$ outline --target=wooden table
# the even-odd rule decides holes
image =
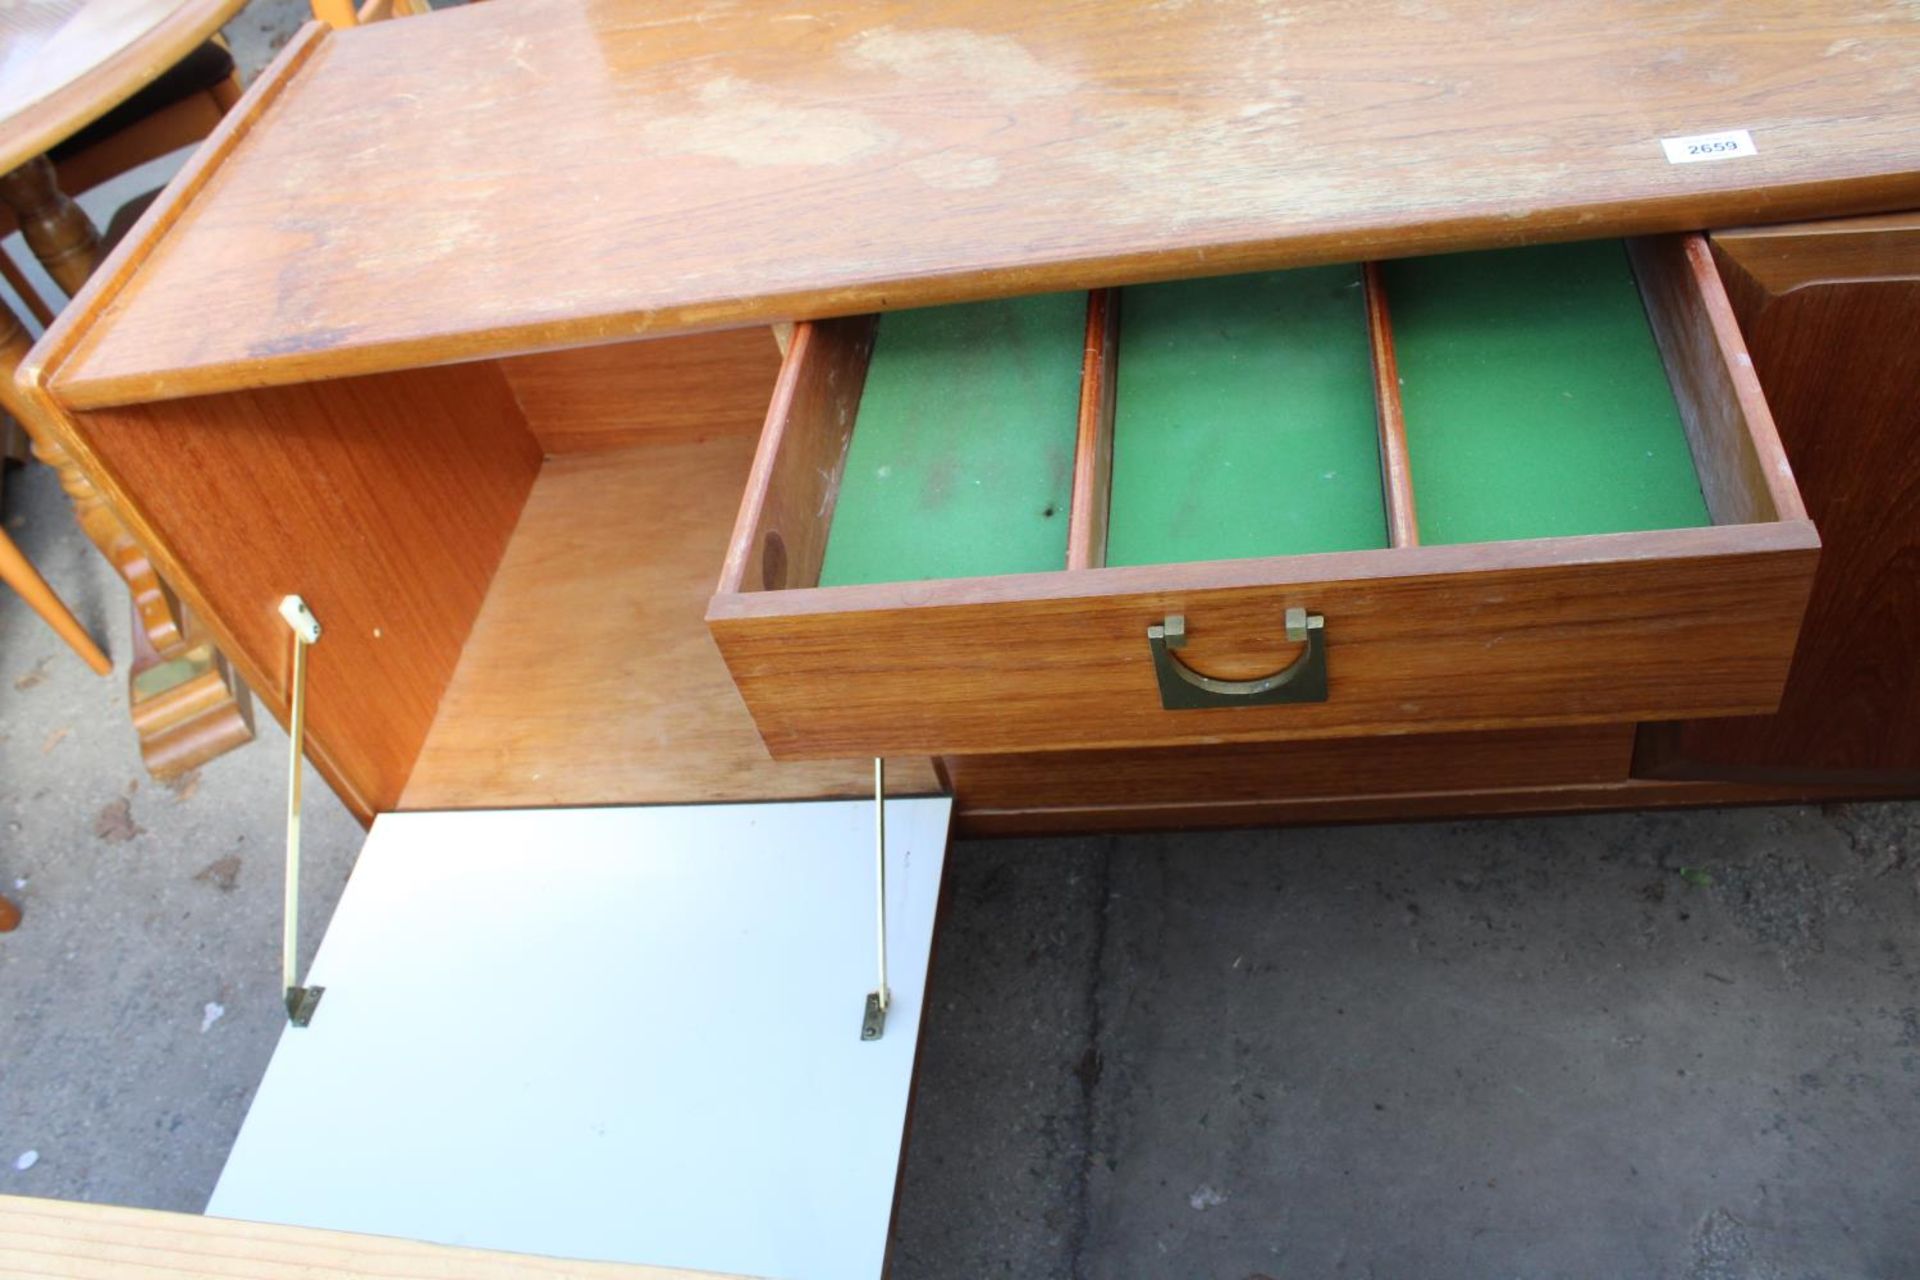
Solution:
[[[45,153],[130,98],[215,34],[245,0],[25,0],[0,10],[0,201],[10,210],[34,254],[58,286],[70,295],[77,293],[100,262],[102,237],[90,219],[59,187],[54,167]],[[250,714],[215,646],[199,637],[115,512],[11,386],[12,372],[29,341],[13,313],[0,306],[0,374],[8,384],[0,401],[28,430],[39,458],[56,469],[89,536],[128,583],[134,607],[130,700],[144,760],[156,777],[174,775],[252,738]]]
[[[84,215],[55,189],[43,155],[138,92],[218,31],[243,5],[245,0],[25,0],[0,12],[0,175],[0,198],[14,211],[32,249],[59,286],[70,294],[77,292],[98,261],[99,237]]]
[[[146,85],[219,30],[244,4],[245,0],[25,0],[0,11],[0,171],[10,171],[76,133]]]

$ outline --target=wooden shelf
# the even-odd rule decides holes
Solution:
[[[399,803],[406,810],[797,799],[871,794],[869,760],[776,764],[768,755],[702,620],[755,450],[754,433],[728,432],[711,437],[552,457],[539,473]],[[889,792],[903,795],[939,791],[930,761],[903,759],[889,769]]]

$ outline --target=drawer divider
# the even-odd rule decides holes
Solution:
[[[1364,267],[1365,299],[1374,377],[1383,492],[1391,547],[1399,548],[1420,545],[1409,450],[1390,312],[1384,280],[1378,264],[1370,261]]]
[[[1091,291],[1088,298],[1086,341],[1080,397],[1067,552],[1067,569],[1076,570],[1105,567],[1112,468],[1120,293],[1116,288]]]

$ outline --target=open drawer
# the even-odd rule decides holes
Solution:
[[[1766,712],[1777,702],[1796,640],[1818,548],[1704,242],[1692,236],[1547,248],[1166,285],[801,325],[783,367],[708,624],[764,740],[776,758],[995,752],[1270,740]]]

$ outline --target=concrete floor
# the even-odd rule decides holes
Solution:
[[[1697,1280],[1920,1276],[1920,808],[1888,805],[976,844],[957,847],[902,1205],[898,1273],[913,1276],[1233,1277],[1680,1277]]]
[[[1920,805],[1830,807],[956,845],[897,1227],[896,1277],[1657,1277],[1750,1280],[1920,1276]],[[283,735],[263,720],[259,742],[168,788],[144,778],[125,717],[124,674],[96,680],[10,595],[0,591],[0,884],[27,912],[20,931],[0,937],[0,1191],[195,1210],[203,1206],[282,1024],[276,993]],[[128,652],[124,593],[75,528],[52,475],[32,467],[6,477],[5,525],[117,656]],[[352,864],[360,829],[315,780],[307,806],[308,951]],[[251,6],[234,26],[251,71],[303,10],[276,0]]]

